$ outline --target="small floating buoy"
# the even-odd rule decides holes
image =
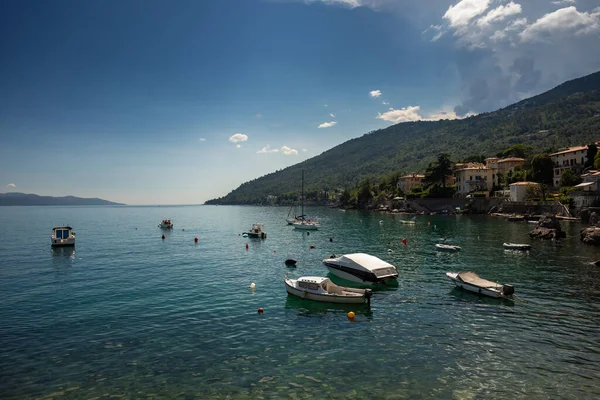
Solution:
[[[276,250],[272,251],[275,253],[276,253]]]
[[[258,314],[263,314],[264,311],[263,308],[258,308]]]
[[[408,239],[404,238],[403,237],[402,242],[405,246],[407,244],[407,240]]]
[[[309,234],[310,236],[310,232],[306,232],[308,237]]]
[[[163,233],[162,237],[163,241],[165,239],[165,235]]]
[[[185,229],[182,229],[182,231],[185,231]]]
[[[314,249],[317,247],[314,245],[310,245],[310,249]]]
[[[390,253],[394,252],[393,251],[393,250],[388,248],[387,252]]]
[[[254,290],[256,285],[255,284],[253,281],[250,285],[250,287],[253,291]]]
[[[245,245],[246,250],[248,250],[248,246],[249,247],[247,243]]]
[[[331,236],[329,239],[330,242],[333,242],[333,238]]]
[[[430,226],[430,221],[428,221],[428,226]]]
[[[137,226],[135,229],[138,230]]]
[[[350,321],[354,321],[355,315],[355,313],[351,311],[349,312],[348,312],[347,316]]]
[[[194,239],[195,244],[196,243],[198,243],[198,239],[196,236]]]

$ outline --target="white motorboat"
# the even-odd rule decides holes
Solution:
[[[75,233],[70,226],[63,226],[61,227],[57,227],[53,228],[53,232],[51,236],[51,247],[58,247],[75,246]]]
[[[243,235],[245,235],[248,237],[255,238],[266,239],[267,235],[267,234],[264,230],[264,224],[260,223],[255,223],[249,231],[243,233]]]
[[[361,289],[338,286],[332,282],[326,277],[307,276],[296,279],[292,279],[284,277],[287,292],[298,297],[311,300],[334,303],[359,304],[365,303],[370,304],[370,299],[373,292],[369,289]]]
[[[456,245],[440,244],[436,244],[435,246],[437,250],[444,251],[454,252],[462,250],[462,248],[461,247]]]
[[[456,273],[447,271],[446,276],[455,283],[456,286],[468,291],[484,295],[495,298],[505,298],[511,296],[514,292],[514,286],[505,284],[504,285],[492,282],[479,277],[475,272],[460,272]]]
[[[168,229],[173,229],[174,226],[170,219],[163,219],[158,225],[161,229],[165,229],[170,230]]]
[[[531,245],[526,244],[508,243],[504,242],[503,245],[504,249],[511,250],[520,250],[524,251],[529,250],[531,249]]]
[[[374,256],[364,253],[355,253],[337,257],[333,255],[329,258],[323,260],[323,264],[327,267],[332,274],[344,279],[365,284],[385,284],[396,280],[398,276],[398,272],[395,266],[384,261]]]

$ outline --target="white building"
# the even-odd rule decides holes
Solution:
[[[535,182],[516,182],[509,185],[510,189],[510,200],[514,202],[522,202],[526,200],[530,196],[530,192],[533,187],[539,186],[539,184]]]

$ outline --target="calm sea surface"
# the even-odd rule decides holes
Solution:
[[[587,399],[600,398],[600,268],[587,264],[598,257],[598,249],[579,244],[579,223],[564,224],[569,238],[561,242],[531,241],[527,234],[532,225],[483,216],[420,216],[413,226],[399,223],[403,217],[324,209],[309,210],[322,221],[322,229],[309,235],[285,225],[286,208],[200,206],[192,207],[0,207],[0,397],[5,399],[184,398],[277,399],[281,398],[386,399]],[[398,286],[375,291],[371,308],[317,303],[287,296],[282,276],[326,275],[320,260],[330,255],[366,251],[396,265],[401,273]],[[472,270],[490,280],[514,284],[520,301],[493,300],[458,291],[445,276],[446,271]],[[50,250],[51,227],[69,223],[78,234],[75,250]],[[263,222],[269,237],[263,241],[240,236],[255,222]],[[433,246],[442,237],[464,249],[458,254],[437,253]],[[526,253],[503,251],[503,241],[531,243],[534,249]],[[157,223],[163,218],[172,218],[176,227],[163,241]],[[298,259],[298,267],[290,270],[283,263],[288,256]],[[352,324],[345,315],[352,310],[358,315]]]

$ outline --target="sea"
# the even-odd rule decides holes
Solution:
[[[415,225],[401,223],[412,216],[311,207],[307,213],[321,222],[321,230],[305,233],[285,224],[288,208],[239,206],[102,206],[94,207],[0,207],[0,399],[586,399],[600,399],[600,268],[590,264],[599,257],[599,249],[581,244],[579,222],[562,222],[568,238],[560,241],[539,241],[528,238],[533,225],[485,216],[448,215],[416,216]],[[287,295],[282,277],[325,276],[328,272],[321,262],[325,257],[363,251],[395,265],[399,271],[398,285],[375,288],[371,306],[325,304]],[[513,284],[516,295],[514,301],[482,297],[457,289],[444,275],[449,271],[473,271],[490,281]],[[51,249],[49,240],[53,226],[71,225],[77,234],[75,248]],[[256,222],[264,223],[267,238],[263,240],[241,236]],[[502,242],[531,243],[530,252],[503,250]],[[434,244],[442,242],[463,247],[456,253],[437,252]],[[162,232],[157,223],[169,217],[176,228]],[[288,257],[298,260],[295,269],[283,264]],[[355,312],[354,321],[346,315]]]

